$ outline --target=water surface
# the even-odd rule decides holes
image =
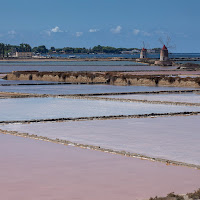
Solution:
[[[134,54],[76,54],[76,57],[79,58],[102,58],[115,57],[132,58],[139,58],[140,56],[139,52]],[[200,53],[170,53],[169,56],[171,58],[195,58],[200,57]],[[56,54],[52,54],[52,56],[57,57],[65,57],[74,56],[74,54],[59,54],[61,55]],[[160,53],[152,53],[147,55],[149,56],[147,57],[152,58],[160,58]]]
[[[5,80],[0,78],[0,86],[3,85],[11,85],[24,84],[28,85],[35,84],[50,84],[48,83],[53,84],[61,83],[59,82],[42,81],[28,80]]]
[[[141,114],[160,113],[177,112],[196,111],[200,111],[200,107],[184,106],[178,106],[170,105],[140,103],[126,102],[120,102],[97,100],[74,99],[60,98],[13,98],[11,99],[0,99],[0,121],[21,120],[44,119],[66,118],[70,117],[74,118],[81,117],[106,116],[115,115],[132,115]]]
[[[34,71],[32,70],[41,71],[66,71],[64,72],[72,71],[76,72],[77,71],[146,71],[146,70],[150,71],[154,70],[152,71],[165,70],[163,71],[170,70],[174,70],[178,67],[168,67],[150,66],[138,66],[140,65],[134,66],[110,66],[90,66],[92,65],[84,66],[76,65],[72,66],[61,66],[41,65],[41,66],[26,64],[28,65],[13,65],[9,66],[5,65],[0,65],[0,73],[8,73],[14,71]]]
[[[173,191],[179,194],[183,194],[188,192],[192,192],[199,187],[200,174],[198,170],[183,167],[167,166],[161,163],[147,161],[131,158],[78,148],[39,141],[7,135],[0,134],[0,185],[1,199],[10,200],[37,200],[64,200],[69,199],[94,200],[119,200],[148,199],[152,196],[164,196]],[[157,187],[152,187],[153,184]]]
[[[131,61],[2,61],[1,63],[0,61],[0,66],[134,66],[132,65],[143,66],[147,64],[144,64]]]
[[[132,92],[142,92],[149,91],[147,92],[158,91],[181,90],[189,90],[194,89],[196,88],[178,87],[166,87],[146,86],[124,86],[104,85],[94,85],[78,84],[73,84],[71,85],[31,85],[25,86],[27,85],[13,86],[0,86],[0,91],[3,92],[13,92],[24,93],[45,94],[67,94],[87,94],[108,93],[113,93]]]
[[[143,94],[133,95],[112,95],[100,96],[98,97],[110,98],[131,99],[141,100],[156,101],[163,101],[178,102],[195,103],[200,103],[200,93],[188,93],[172,94],[168,93],[170,94],[149,94],[141,95]]]
[[[40,62],[34,61],[26,61],[22,62],[18,61],[19,62],[9,61],[1,61],[0,64],[0,73],[5,73],[15,71],[28,71],[32,70],[43,71],[133,71],[160,70],[172,70],[178,68],[174,66],[167,67],[157,66],[148,66],[144,64],[134,62],[130,61],[44,61]]]
[[[0,128],[3,129],[22,132],[32,134],[36,134],[42,136],[46,136],[53,139],[59,138],[83,144],[88,144],[116,150],[122,150],[130,152],[143,154],[148,156],[162,158],[200,165],[200,147],[199,143],[200,139],[199,128],[199,124],[200,116],[182,116],[178,117],[169,117],[147,118],[112,120],[77,121],[50,123],[17,124],[1,125]]]

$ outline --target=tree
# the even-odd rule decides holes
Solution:
[[[55,51],[55,47],[51,47],[50,50],[50,51],[54,52],[52,51]]]
[[[44,54],[49,52],[48,51],[48,50],[45,45],[40,45],[42,46],[35,47],[33,48],[33,52],[38,53]]]
[[[31,46],[30,45],[25,43],[21,43],[20,46],[17,47],[17,51],[22,52],[31,52],[32,50]]]
[[[1,43],[0,44],[0,56],[3,57],[5,56],[5,44]]]

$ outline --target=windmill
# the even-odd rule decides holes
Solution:
[[[163,38],[159,38],[159,42],[163,45],[162,49],[160,51],[160,60],[156,60],[155,63],[155,65],[167,66],[171,66],[173,64],[170,60],[168,54],[168,49],[172,49],[176,47],[175,45],[170,45],[171,41],[171,39],[168,35],[165,42],[161,39]]]
[[[147,50],[144,40],[143,43],[140,54],[140,59],[144,59],[147,58]]]
[[[160,52],[160,61],[165,61],[169,60],[168,53],[170,48],[171,49],[175,49],[176,47],[176,45],[172,45],[171,43],[171,39],[168,35],[165,42],[164,42],[162,38],[159,38],[159,41],[163,46]]]

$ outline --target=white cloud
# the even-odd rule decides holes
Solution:
[[[57,25],[56,27],[51,29],[51,32],[57,33],[58,32],[64,32],[61,30],[60,29]]]
[[[7,34],[11,35],[15,35],[16,33],[16,31],[12,30],[7,32],[9,33]]]
[[[91,33],[98,32],[100,30],[98,29],[89,29],[90,34]]]
[[[138,35],[140,32],[140,30],[138,29],[134,29],[133,32],[134,35]]]
[[[76,32],[76,36],[79,37],[83,35],[83,32]]]
[[[116,28],[112,28],[110,31],[115,34],[117,34],[121,32],[122,28],[121,26],[117,26]]]
[[[49,30],[43,31],[50,36],[52,32],[53,33],[64,32],[57,26],[55,26],[55,27]]]
[[[136,29],[134,29],[133,32],[134,35],[140,35],[138,34],[142,35],[141,34],[144,36],[151,36],[152,34],[148,32],[142,30]]]

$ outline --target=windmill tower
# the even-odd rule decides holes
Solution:
[[[172,63],[169,58],[169,54],[168,49],[171,48],[175,48],[175,44],[174,46],[170,45],[172,46],[169,45],[171,41],[171,39],[168,35],[165,44],[161,38],[159,40],[160,42],[163,46],[161,50],[160,51],[160,59],[159,61],[155,61],[156,66],[157,65],[168,66],[172,65]]]
[[[140,59],[146,59],[147,57],[147,50],[144,40],[143,42],[142,49],[140,53]]]
[[[166,46],[164,44],[163,47],[160,51],[160,61],[165,61],[169,60],[168,54],[168,50]]]
[[[140,59],[144,59],[147,58],[147,49],[143,48],[142,49],[140,53]]]

